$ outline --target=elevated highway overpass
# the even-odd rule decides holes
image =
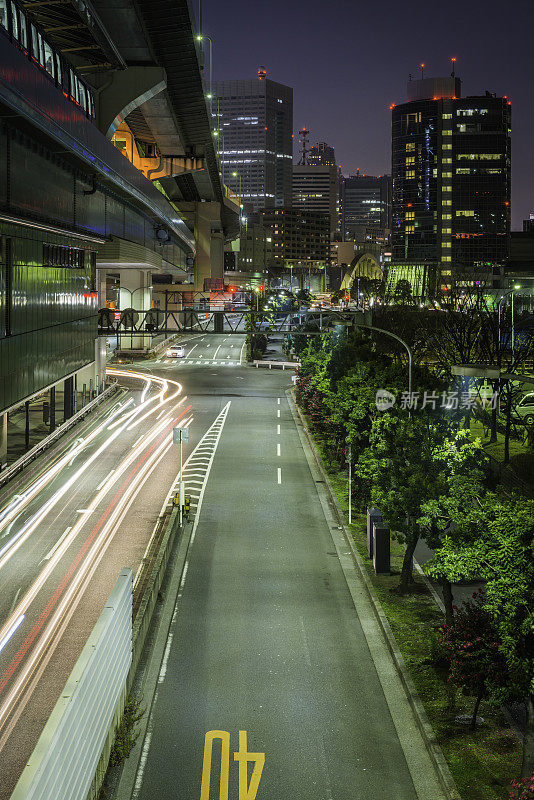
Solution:
[[[0,17],[0,225],[2,308],[0,331],[0,469],[4,461],[8,423],[6,413],[39,392],[51,392],[57,383],[65,380],[66,418],[73,413],[77,384],[98,388],[103,379],[105,349],[97,338],[97,310],[106,304],[106,280],[110,273],[121,283],[120,305],[151,308],[152,273],[171,274],[173,282],[183,283],[194,277],[196,287],[202,288],[205,277],[223,276],[223,242],[234,236],[239,224],[239,209],[220,180],[201,70],[201,56],[189,4],[184,0],[156,3],[25,0],[15,0],[13,15]],[[131,153],[121,147],[123,131],[130,132]]]

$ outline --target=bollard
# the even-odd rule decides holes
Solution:
[[[367,552],[369,560],[373,558],[373,527],[374,523],[382,523],[382,516],[380,510],[376,508],[367,509]]]
[[[373,524],[373,565],[376,574],[390,574],[390,532],[388,528],[379,523]]]

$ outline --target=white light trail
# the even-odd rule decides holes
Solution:
[[[11,626],[5,635],[0,640],[0,652],[12,637],[25,618],[25,614],[21,614],[15,621]]]

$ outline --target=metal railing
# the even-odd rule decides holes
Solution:
[[[16,461],[8,468],[0,474],[0,488],[7,484],[10,480],[27,466],[51,446],[63,435],[80,421],[103,401],[117,390],[117,380],[112,385],[90,402],[61,425],[52,433],[28,451],[26,454]]]

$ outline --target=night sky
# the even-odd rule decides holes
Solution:
[[[390,172],[390,103],[405,102],[408,76],[420,77],[419,63],[425,62],[425,77],[450,74],[450,57],[457,56],[456,74],[463,79],[463,95],[484,94],[485,90],[508,96],[512,102],[512,195],[513,229],[522,229],[522,220],[534,211],[534,0],[398,0],[354,0],[306,0],[203,0],[203,31],[214,40],[214,79],[254,78],[258,66],[265,65],[269,77],[294,88],[295,155],[299,128],[305,125],[310,129],[310,143],[322,140],[335,146],[337,161],[345,175],[359,170],[372,175]],[[190,0],[197,14],[198,0]]]

